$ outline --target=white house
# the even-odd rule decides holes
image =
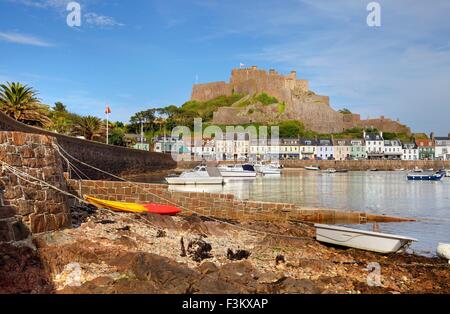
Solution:
[[[450,160],[450,133],[448,137],[436,137],[434,138],[435,142],[435,158],[439,160]]]
[[[334,148],[333,143],[331,139],[319,139],[317,143],[316,154],[318,159],[327,160],[336,158],[334,156]]]
[[[300,158],[303,159],[315,159],[316,157],[316,152],[317,144],[315,140],[311,139],[300,139],[299,144]]]
[[[400,140],[385,140],[384,143],[384,157],[387,159],[401,159],[403,154],[403,149],[402,144]]]
[[[410,161],[415,160],[419,160],[419,151],[417,145],[413,142],[411,143],[403,143],[402,149],[403,151],[403,153],[401,157],[402,160],[406,160]]]
[[[381,131],[378,135],[378,133],[366,133],[364,130],[364,134],[363,134],[365,142],[365,147],[368,160],[369,159],[382,159],[384,156],[384,143],[383,134]]]

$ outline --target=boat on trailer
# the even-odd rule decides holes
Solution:
[[[446,173],[443,171],[438,171],[440,172],[432,173],[419,173],[421,174],[415,173],[411,173],[407,175],[407,179],[411,181],[439,181],[443,179]]]
[[[322,224],[315,224],[316,232],[316,240],[320,242],[341,246],[376,252],[385,254],[390,253],[394,253],[405,249],[413,242],[417,241],[417,239],[398,235],[356,229],[339,226]]]

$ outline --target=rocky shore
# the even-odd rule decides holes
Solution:
[[[34,236],[33,240],[21,247],[2,243],[0,250],[0,293],[182,293],[338,293],[349,294],[372,293],[450,293],[450,266],[444,260],[407,254],[383,255],[356,250],[331,247],[314,241],[314,228],[306,224],[288,224],[252,222],[238,224],[230,221],[225,223],[193,216],[185,217],[167,217],[148,214],[120,214],[97,210],[87,207],[77,207],[72,209],[73,228]],[[370,263],[379,263],[380,277],[375,277]],[[280,234],[284,237],[266,235],[261,232]],[[262,231],[257,234],[247,229]]]

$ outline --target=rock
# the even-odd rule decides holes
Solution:
[[[156,236],[157,238],[161,238],[166,237],[166,232],[163,230],[158,230]]]
[[[285,257],[282,255],[277,255],[275,260],[275,264],[278,265],[281,263],[283,263],[283,265],[286,261],[285,262]]]
[[[227,252],[227,258],[230,260],[237,260],[248,259],[248,257],[252,254],[248,251],[246,250],[237,250],[235,254],[233,251],[234,250],[228,249]]]
[[[208,243],[203,240],[204,239],[198,238],[200,239],[190,241],[187,248],[187,252],[190,257],[196,262],[200,262],[205,259],[213,257],[210,253],[212,249],[212,245]]]

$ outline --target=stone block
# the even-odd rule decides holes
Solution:
[[[9,224],[7,221],[0,221],[0,242],[8,242],[13,240],[12,237],[12,235]]]
[[[30,231],[26,225],[21,221],[17,221],[13,223],[12,222],[11,227],[13,235],[15,241],[20,241],[26,239],[30,236]]]
[[[16,209],[14,207],[10,206],[0,206],[0,219],[5,219],[14,217],[17,213]]]
[[[46,231],[47,229],[47,223],[44,214],[31,214],[30,217],[30,228],[32,233],[41,233]]]

